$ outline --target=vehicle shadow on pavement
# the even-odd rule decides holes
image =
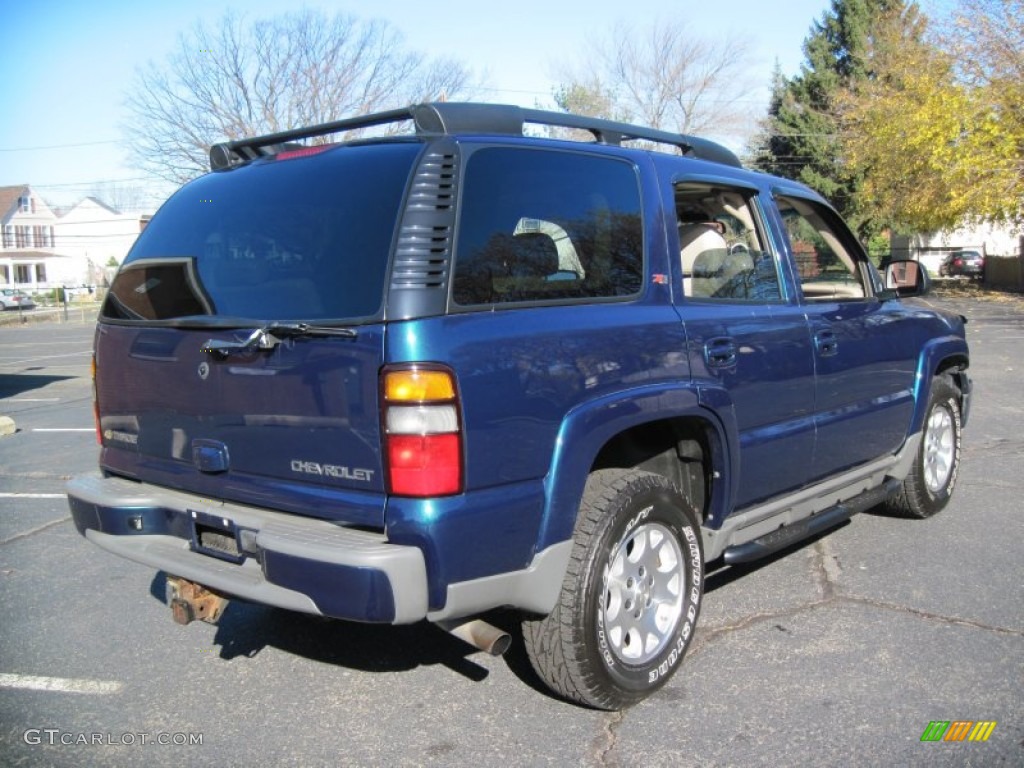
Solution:
[[[249,603],[233,598],[217,623],[214,643],[220,647],[220,658],[228,660],[241,656],[254,657],[268,646],[315,661],[367,672],[393,672],[440,664],[473,681],[480,682],[488,676],[489,671],[466,657],[482,652],[427,622],[400,626],[365,624],[337,620]],[[166,573],[156,573],[150,587],[150,595],[166,605]]]
[[[27,392],[45,387],[50,384],[75,378],[71,376],[20,374],[14,375],[5,374],[0,376],[0,399],[13,397]]]
[[[848,518],[835,526],[804,539],[799,540],[780,550],[763,558],[750,562],[731,565],[725,563],[723,557],[706,564],[704,590],[705,595],[713,592],[754,573],[778,561],[788,557],[797,551],[812,546],[820,540],[842,529],[851,523]]]

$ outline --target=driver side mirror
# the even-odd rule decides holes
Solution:
[[[911,260],[893,261],[886,265],[884,273],[885,289],[894,291],[899,297],[924,295],[929,291],[931,281],[926,268],[920,262]]]

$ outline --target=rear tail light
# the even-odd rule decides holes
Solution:
[[[411,366],[385,369],[382,375],[383,425],[388,491],[399,496],[426,497],[458,494],[463,488],[462,438],[457,391],[453,371],[439,367]]]

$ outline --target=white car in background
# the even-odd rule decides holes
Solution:
[[[33,309],[35,305],[31,298],[23,293],[14,289],[0,289],[0,309],[4,310],[13,309]]]

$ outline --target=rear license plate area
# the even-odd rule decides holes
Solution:
[[[245,558],[245,554],[240,548],[237,527],[228,519],[198,511],[190,510],[192,529],[191,547],[193,551],[233,563],[241,563]]]

